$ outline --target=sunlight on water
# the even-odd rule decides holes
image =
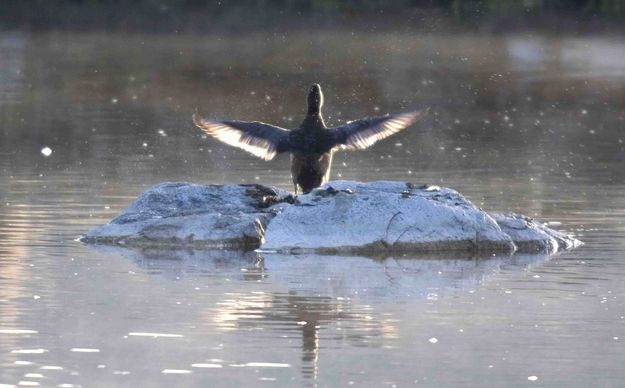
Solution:
[[[149,337],[156,338],[179,338],[183,337],[183,335],[177,334],[157,333],[141,332],[132,332],[127,334],[129,335],[127,336]]]

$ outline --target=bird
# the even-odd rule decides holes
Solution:
[[[355,150],[364,150],[375,143],[412,125],[427,113],[427,109],[355,120],[333,128],[326,127],[321,111],[324,103],[324,97],[319,84],[312,84],[307,96],[307,114],[300,126],[291,130],[256,121],[252,122],[233,120],[212,120],[201,117],[197,112],[192,115],[193,123],[207,134],[227,144],[244,150],[264,160],[272,160],[277,154],[288,152],[291,157],[291,173],[296,196],[299,188],[305,194],[322,185],[328,181],[334,152],[340,149]]]

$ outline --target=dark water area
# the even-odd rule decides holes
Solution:
[[[244,35],[211,35],[0,32],[0,384],[38,383],[42,386],[429,386],[621,386],[625,378],[625,223],[625,40],[617,36],[473,35],[316,31],[287,34],[259,33]],[[136,251],[85,246],[75,240],[80,234],[111,219],[145,189],[161,181],[189,181],[209,184],[255,182],[291,190],[288,155],[266,162],[205,137],[189,119],[196,110],[209,117],[267,121],[284,127],[297,127],[305,112],[305,94],[313,81],[324,86],[326,123],[333,125],[364,116],[431,107],[425,121],[362,152],[337,152],[331,179],[412,181],[453,187],[486,210],[522,212],[578,237],[585,246],[552,256],[501,256],[481,259],[465,255],[354,257],[187,251]]]

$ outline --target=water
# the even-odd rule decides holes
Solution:
[[[625,150],[625,40],[609,36],[588,37],[382,34],[340,32],[189,36],[1,32],[0,46],[0,385],[36,382],[44,386],[263,386],[593,386],[618,387],[625,379],[623,365],[625,350]],[[196,108],[206,116],[268,121],[285,127],[297,125],[304,111],[305,92],[311,82],[321,82],[326,94],[326,120],[332,124],[366,115],[432,106],[428,120],[364,152],[336,154],[332,177],[359,180],[395,179],[453,187],[487,210],[519,212],[545,220],[585,241],[584,247],[550,257],[524,256],[482,258],[448,255],[409,257],[349,257],[258,255],[254,253],[94,249],[74,241],[81,232],[108,221],[149,185],[168,180],[219,183],[256,182],[291,189],[287,155],[266,163],[204,137],[189,120]]]

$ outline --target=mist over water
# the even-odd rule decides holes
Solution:
[[[44,33],[0,32],[0,385],[31,381],[47,386],[66,384],[89,386],[244,386],[264,384],[274,386],[405,385],[468,386],[478,383],[495,386],[618,386],[625,378],[621,360],[625,350],[625,196],[625,41],[616,36],[577,37],[533,34],[473,35],[325,31],[316,32],[186,35],[182,34]],[[163,180],[203,183],[259,183],[291,190],[288,155],[266,162],[207,138],[190,122],[195,110],[207,117],[262,121],[296,128],[304,116],[306,89],[316,81],[324,87],[326,124],[333,125],[361,117],[431,107],[426,120],[362,152],[336,153],[331,179],[412,181],[453,187],[486,210],[519,212],[549,222],[551,227],[571,233],[586,243],[583,247],[556,255],[481,258],[459,255],[404,257],[353,257],[261,255],[253,252],[147,251],[88,247],[74,241],[79,234],[112,218],[146,188]]]

